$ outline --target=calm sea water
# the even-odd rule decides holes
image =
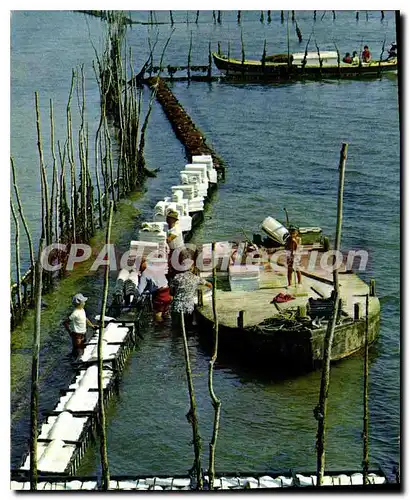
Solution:
[[[399,211],[400,181],[398,79],[386,77],[379,81],[316,82],[276,85],[173,83],[172,90],[219,155],[228,163],[227,181],[220,186],[194,239],[198,242],[241,237],[241,227],[249,234],[256,233],[267,214],[282,220],[285,206],[293,223],[320,226],[332,237],[335,225],[339,154],[342,141],[349,142],[342,240],[343,249],[358,248],[369,250],[369,264],[361,278],[375,278],[382,308],[381,337],[371,351],[370,382],[370,456],[372,465],[380,464],[390,470],[399,459],[400,405],[400,294]],[[48,109],[49,99],[53,99],[57,139],[65,140],[65,110],[73,67],[84,63],[90,138],[97,125],[99,98],[91,65],[95,54],[90,42],[100,48],[105,25],[98,20],[72,12],[13,12],[11,23],[11,151],[15,159],[24,206],[35,242],[40,232],[39,184],[35,126],[34,91],[39,90],[46,160],[50,166]],[[189,405],[185,379],[181,338],[166,327],[147,331],[139,350],[132,354],[122,377],[120,395],[110,404],[108,420],[108,455],[112,473],[183,473],[192,465],[191,430],[185,418]],[[286,467],[314,468],[316,423],[312,411],[318,400],[320,373],[279,381],[263,380],[232,361],[217,364],[214,387],[222,402],[221,428],[217,451],[217,467],[221,470],[261,470]],[[55,292],[44,298],[48,306],[42,314],[41,409],[53,409],[59,391],[70,379],[69,341],[60,323],[70,307],[70,295],[78,290],[89,296],[88,308],[91,315],[100,312],[103,275],[89,272],[85,264],[58,286]],[[146,158],[150,167],[162,169],[157,178],[148,180],[145,193],[123,202],[114,224],[114,238],[119,248],[126,249],[142,218],[149,218],[156,202],[168,194],[186,160],[182,145],[176,140],[160,106],[155,103],[148,132]],[[332,367],[326,460],[329,467],[360,467],[362,418],[362,359],[359,355]],[[361,13],[357,23],[354,12],[337,12],[335,21],[329,11],[313,25],[311,12],[296,12],[296,19],[306,41],[310,34],[322,50],[333,50],[335,42],[341,52],[357,50],[366,42],[377,58],[386,39],[386,46],[395,39],[394,14],[388,11],[382,23],[379,11]],[[213,23],[212,12],[201,12],[197,26],[194,12],[179,12],[173,14],[176,22],[165,58],[166,64],[185,65],[191,33],[193,41],[192,64],[207,64],[208,42],[215,49],[219,40],[224,51],[240,57],[241,28],[236,24],[236,12],[224,12],[221,25]],[[29,315],[26,322],[11,335],[11,371],[12,465],[17,465],[28,439],[30,354],[33,317]],[[243,36],[247,57],[260,58],[266,37],[268,53],[287,52],[286,23],[281,24],[279,11],[272,11],[272,24],[260,24],[260,12],[243,12]],[[204,449],[205,464],[212,427],[212,409],[207,390],[208,355],[194,334],[189,341]],[[159,36],[155,57],[159,60],[163,45],[171,33],[170,26],[151,27],[136,24],[128,33],[127,41],[133,52],[137,69],[148,56],[147,38]],[[80,472],[91,473],[98,470],[98,448],[90,448]],[[299,46],[294,27],[289,20],[290,52],[304,51],[305,41]],[[148,21],[149,12],[132,12],[133,18]],[[168,12],[157,13],[157,20],[169,20]],[[22,257],[25,263],[29,257],[23,244]],[[103,238],[97,235],[96,248]]]

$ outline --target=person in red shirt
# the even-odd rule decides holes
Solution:
[[[351,54],[347,52],[343,59],[343,62],[346,63],[350,64],[352,63],[352,59],[350,55]]]
[[[367,45],[365,45],[362,54],[362,61],[366,63],[370,61],[371,59],[371,54]]]

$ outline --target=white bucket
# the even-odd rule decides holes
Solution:
[[[281,244],[284,245],[286,240],[289,236],[289,232],[280,222],[275,219],[271,217],[266,217],[262,223],[262,230],[266,232],[269,237]]]

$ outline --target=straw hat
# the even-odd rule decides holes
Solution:
[[[167,218],[172,218],[176,220],[180,219],[179,218],[179,216],[178,212],[174,211],[175,210],[171,210],[167,212]]]

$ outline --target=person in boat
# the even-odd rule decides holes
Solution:
[[[288,286],[290,287],[292,284],[292,276],[294,271],[297,276],[298,284],[300,285],[302,281],[302,276],[299,267],[298,259],[296,254],[299,247],[301,243],[301,239],[298,235],[298,229],[292,225],[289,229],[290,234],[286,242],[286,252],[287,272]]]
[[[179,217],[178,212],[171,210],[167,212],[166,221],[168,225],[167,242],[169,249],[169,254],[168,258],[169,262],[168,271],[168,276],[170,280],[175,275],[175,271],[173,267],[172,260],[172,256],[175,250],[180,249],[184,247],[184,243],[182,231],[179,225]]]
[[[355,65],[359,65],[360,63],[359,56],[358,58],[357,51],[354,51],[352,55],[352,57],[351,64]]]
[[[366,63],[370,62],[372,57],[368,46],[366,44],[362,53],[362,61]]]
[[[170,283],[171,293],[173,297],[173,301],[171,307],[174,319],[177,320],[180,318],[180,314],[183,313],[185,322],[189,325],[193,323],[193,316],[195,305],[196,292],[199,286],[202,285],[212,288],[212,284],[207,281],[196,274],[195,265],[192,252],[185,248],[179,252],[179,270]]]
[[[352,59],[349,52],[347,52],[344,57],[343,60],[344,64],[345,63],[351,64],[352,63]]]
[[[137,291],[141,295],[145,292],[152,294],[152,302],[155,322],[163,322],[164,318],[169,314],[169,310],[172,299],[168,282],[164,273],[161,269],[148,266],[148,262],[144,256],[140,263],[140,277]]]
[[[78,293],[72,297],[72,303],[75,307],[73,312],[68,316],[64,322],[64,325],[70,336],[72,341],[73,354],[79,354],[83,353],[86,336],[87,325],[94,329],[98,327],[87,318],[84,307],[88,298],[80,293]]]

